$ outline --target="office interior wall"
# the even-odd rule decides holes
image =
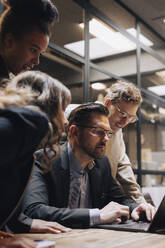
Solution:
[[[84,34],[85,30],[80,28],[78,24],[84,21],[85,11],[80,2],[84,3],[84,1],[78,1],[80,4],[77,4],[76,1],[69,0],[68,2],[57,0],[56,4],[59,9],[60,17],[59,23],[55,25],[51,41],[58,46],[57,49],[49,49],[40,66],[41,69],[44,70],[60,80],[71,89],[73,103],[79,103],[83,102],[84,96],[83,97],[84,92],[83,88],[85,83],[85,68],[86,58],[83,56],[78,57],[76,53],[70,53],[69,56],[65,45],[71,42],[83,41],[85,36]],[[163,175],[164,171],[163,167],[160,168],[146,165],[152,159],[155,163],[158,156],[154,155],[155,152],[160,154],[161,151],[159,138],[162,134],[159,121],[155,121],[156,116],[160,116],[159,107],[163,108],[162,103],[165,107],[163,96],[161,99],[153,95],[152,97],[145,95],[144,100],[144,105],[142,105],[141,142],[142,148],[140,152],[135,145],[132,145],[132,140],[136,141],[136,126],[129,126],[125,131],[127,152],[132,161],[134,167],[138,169],[137,158],[139,152],[141,153],[142,159],[142,165],[141,178],[144,170],[153,170],[152,174],[157,172],[156,171]],[[106,93],[107,88],[120,77],[127,80],[130,80],[136,84],[137,82],[137,54],[136,48],[134,51],[127,52],[105,57],[101,59],[90,59],[89,78],[89,100],[103,99]],[[140,23],[140,29],[142,34],[153,41],[154,46],[146,48],[142,45],[140,58],[138,58],[140,62],[140,74],[142,91],[144,89],[148,91],[148,86],[153,86],[157,84],[164,84],[163,79],[159,77],[156,73],[164,70],[165,66],[164,60],[165,50],[164,42],[149,30],[145,25]],[[109,22],[112,23],[111,28],[116,29],[116,32],[123,32],[131,27],[136,28],[135,23],[138,20],[114,1],[103,0],[105,1],[90,1],[98,10],[101,19],[104,13],[110,20]],[[106,85],[106,89],[101,91],[98,91],[91,89],[90,85],[95,82],[102,82]],[[157,105],[156,110],[147,106],[152,104],[156,98]],[[145,173],[142,182],[143,185],[147,184]],[[120,12],[120,18],[116,15]],[[89,33],[89,39],[93,37]],[[148,139],[148,146],[145,144]],[[91,18],[95,16],[91,13]],[[155,177],[160,177],[156,173]],[[151,118],[153,114],[155,118]],[[99,19],[97,14],[97,19]]]

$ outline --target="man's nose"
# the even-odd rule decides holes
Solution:
[[[33,63],[34,65],[38,65],[40,62],[40,55],[36,55],[33,59]]]

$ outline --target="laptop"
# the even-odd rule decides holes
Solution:
[[[130,219],[125,222],[122,222],[118,224],[113,224],[115,223],[109,224],[103,224],[96,226],[99,228],[113,230],[129,231],[136,232],[149,232],[154,233],[165,234],[165,196],[164,196],[160,204],[152,221],[153,222],[141,221],[137,221],[139,222]]]

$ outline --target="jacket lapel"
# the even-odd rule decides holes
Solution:
[[[63,207],[67,207],[68,203],[69,193],[70,181],[69,162],[68,154],[67,149],[67,143],[65,143],[61,148],[60,156],[57,157],[53,162],[52,170],[51,175],[52,173],[52,179],[53,183],[55,182],[54,188],[55,187],[57,199],[56,197],[56,203],[58,206],[58,207],[62,206]]]
[[[70,176],[69,161],[68,154],[67,143],[65,143],[63,147],[62,145],[62,149],[61,154],[62,154],[61,159],[61,169],[62,167],[60,174],[61,172],[61,179],[63,190],[64,203],[67,208],[68,204],[69,195],[70,183]]]
[[[100,206],[101,192],[102,192],[101,189],[102,182],[101,177],[101,171],[99,165],[98,166],[98,162],[96,159],[95,164],[92,170],[90,171],[89,172],[90,187],[92,200],[92,207],[98,207]]]

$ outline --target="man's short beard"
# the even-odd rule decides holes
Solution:
[[[90,151],[83,147],[82,148],[87,155],[89,156],[93,159],[100,159],[104,157],[105,153],[105,152],[102,154],[98,154],[98,153],[94,151],[95,152],[90,152]]]

